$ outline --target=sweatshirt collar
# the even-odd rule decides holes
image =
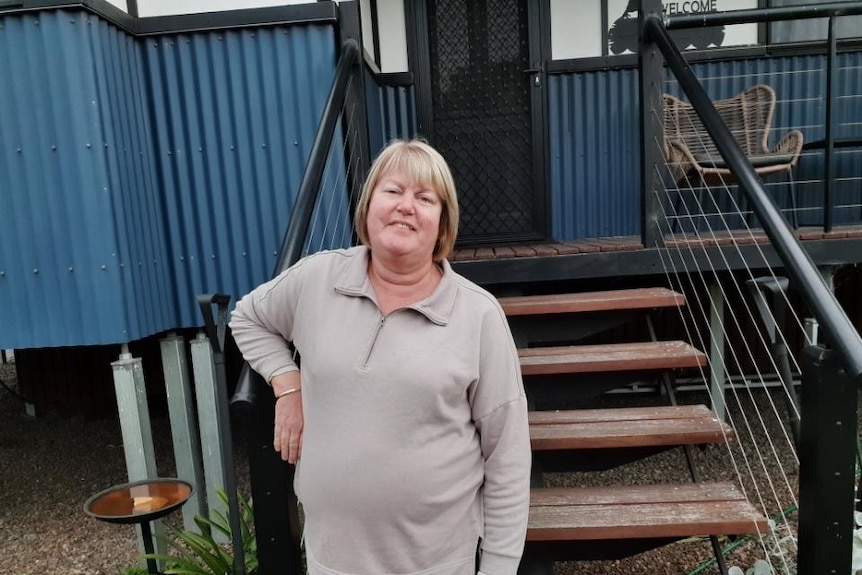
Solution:
[[[444,260],[442,264],[442,276],[438,285],[430,296],[408,307],[422,314],[431,321],[439,325],[447,325],[454,307],[457,290],[457,278],[448,261]],[[353,253],[342,272],[337,278],[334,288],[336,292],[345,295],[357,297],[366,297],[377,303],[376,296],[367,273],[371,253],[367,246],[356,246],[348,251]]]

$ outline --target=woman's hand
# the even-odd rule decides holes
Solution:
[[[275,411],[273,446],[275,450],[280,452],[282,460],[295,464],[300,457],[302,444],[304,420],[302,406],[301,390],[284,396],[276,400]],[[301,376],[299,371],[293,371],[272,377],[271,384],[276,397],[281,393],[293,389],[301,389]]]

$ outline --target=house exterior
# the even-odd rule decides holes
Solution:
[[[79,4],[4,0],[0,7],[0,137],[0,340],[0,348],[26,350],[116,345],[202,324],[194,297],[200,293],[242,294],[271,275],[337,63],[344,6],[330,2],[83,2]],[[424,136],[443,151],[454,169],[462,206],[461,247],[477,247],[644,235],[636,35],[636,4],[619,0],[460,2],[445,0],[371,0],[360,2],[368,149],[372,153],[392,137]],[[676,35],[692,54],[692,66],[715,99],[730,96],[754,81],[769,81],[780,97],[774,133],[800,127],[808,141],[824,138],[825,26],[782,22],[715,27]],[[655,254],[631,254],[508,263],[505,271],[486,261],[455,262],[461,271],[488,285],[547,280],[571,280],[655,273]],[[859,15],[838,19],[837,97],[832,116],[839,136],[858,136],[860,72]],[[804,183],[802,225],[821,225],[821,161],[815,156],[800,162],[797,178]],[[860,261],[858,240],[826,241],[819,237],[808,250],[817,263],[848,264]],[[763,7],[757,0],[665,2],[667,15]],[[836,224],[858,223],[858,184],[852,179],[836,187]],[[854,153],[840,159],[841,173],[859,173],[862,156]],[[346,241],[343,236],[320,240],[333,246]],[[670,77],[662,91],[680,93]],[[776,194],[777,203],[787,208],[787,195]]]
[[[7,188],[2,230],[2,300],[17,303],[3,311],[0,348],[23,348],[110,344],[139,339],[169,329],[198,325],[192,294],[215,291],[239,295],[269,276],[336,63],[338,5],[320,2],[251,6],[152,1],[128,5],[87,2],[76,8],[9,4],[2,15],[5,62],[2,155]],[[466,2],[361,2],[363,41],[368,62],[369,130],[372,149],[393,136],[424,135],[450,158],[462,193],[462,242],[472,244],[627,236],[641,234],[638,107],[635,61],[620,31],[631,18],[622,2]],[[811,40],[812,31],[778,24],[733,26],[705,45],[699,75],[723,74],[714,91],[716,99],[737,92],[754,72],[768,76],[786,103],[775,120],[777,130],[804,125],[807,139],[823,137],[822,77],[807,71],[823,69],[823,53],[806,54],[786,40]],[[858,87],[859,51],[840,52],[845,73],[838,80],[849,101],[836,111],[838,124],[852,128],[854,86]],[[715,0],[711,2],[666,3],[667,12],[756,8],[754,0]],[[846,36],[856,29],[847,21]]]
[[[352,154],[369,158],[391,138],[422,135],[445,154],[455,173],[463,217],[455,269],[499,294],[663,283],[667,269],[665,246],[675,241],[692,255],[681,267],[691,275],[707,271],[717,284],[736,282],[736,271],[784,264],[765,236],[722,244],[714,236],[696,238],[697,254],[688,240],[666,232],[672,201],[649,199],[665,192],[657,118],[641,103],[683,93],[678,77],[657,66],[662,79],[644,81],[646,54],[639,54],[638,2],[617,0],[363,0],[359,2],[103,1],[0,0],[0,307],[0,349],[14,349],[24,392],[55,400],[72,390],[91,402],[121,344],[139,344],[147,357],[157,339],[171,332],[199,329],[203,322],[196,295],[219,293],[237,298],[276,272],[288,224],[294,211],[346,39],[361,39],[361,74],[355,76],[323,174],[329,201],[349,203]],[[770,182],[770,195],[781,210],[795,210],[806,255],[830,280],[844,273],[838,295],[858,326],[862,321],[858,300],[862,254],[861,203],[862,15],[854,13],[829,22],[782,20],[673,29],[671,35],[712,100],[732,97],[751,84],[766,83],[779,95],[769,137],[772,145],[787,131],[799,130],[811,145],[794,170],[797,204],[781,182]],[[689,0],[663,2],[665,18],[800,4],[791,0]],[[311,249],[344,246],[351,242],[349,209],[342,207],[334,219],[316,213],[307,240]],[[733,193],[728,189],[709,217],[724,220]],[[755,357],[740,369],[758,369]],[[834,52],[824,40],[836,37]]]

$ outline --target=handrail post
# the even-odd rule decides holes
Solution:
[[[821,575],[825,573],[850,573],[853,543],[854,513],[854,484],[855,476],[857,387],[842,367],[835,351],[814,345],[804,349],[802,360],[802,375],[799,490],[798,575]]]
[[[370,143],[367,113],[365,102],[365,83],[364,64],[359,2],[342,2],[339,6],[339,14],[341,45],[352,39],[361,50],[355,64],[356,72],[348,85],[345,100],[345,117],[342,121],[345,139],[345,160],[347,167],[347,178],[351,221],[359,195],[360,188],[365,179],[367,170],[370,164]]]
[[[828,46],[826,72],[826,96],[825,119],[825,142],[824,157],[825,169],[824,196],[824,232],[828,233],[832,231],[833,210],[832,187],[835,175],[834,162],[833,106],[835,102],[835,57],[837,46],[835,27],[835,17],[831,16],[828,21]]]
[[[663,162],[660,145],[663,141],[663,111],[662,94],[663,68],[664,60],[657,46],[646,35],[644,20],[648,14],[660,15],[662,10],[661,0],[641,0],[638,16],[639,22],[638,60],[640,73],[640,99],[639,120],[642,137],[641,146],[641,171],[642,243],[646,249],[664,247],[664,242],[662,209],[663,203],[658,187],[664,184],[658,179],[657,169]]]

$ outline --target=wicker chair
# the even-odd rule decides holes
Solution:
[[[748,158],[757,174],[761,176],[777,173],[786,173],[790,191],[792,225],[798,227],[796,194],[792,171],[798,161],[803,145],[803,134],[797,129],[786,134],[774,148],[770,149],[768,143],[776,102],[776,93],[770,86],[759,84],[746,89],[734,97],[713,102],[719,114]],[[692,188],[713,185],[723,186],[735,183],[735,178],[703,126],[693,106],[669,94],[664,94],[664,155],[676,184]],[[677,201],[677,215],[679,211],[680,197]]]

